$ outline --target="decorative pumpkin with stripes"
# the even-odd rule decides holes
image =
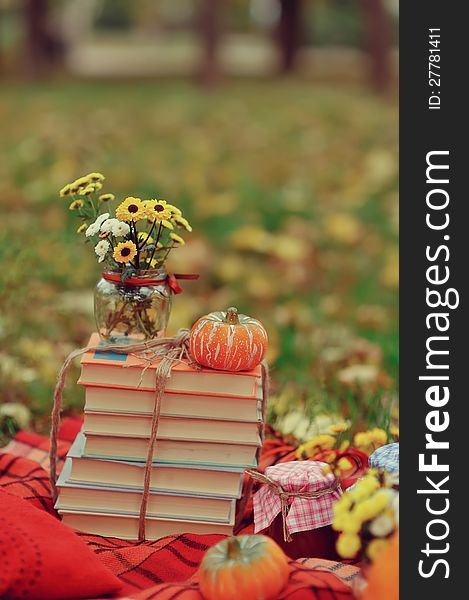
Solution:
[[[275,600],[287,582],[290,570],[287,557],[273,539],[263,535],[242,535],[225,539],[209,549],[204,556],[198,572],[200,592],[205,600]]]
[[[259,321],[243,314],[239,314],[236,308],[231,307],[224,312],[214,312],[200,318],[192,328],[190,336],[190,352],[195,361],[204,366],[219,370],[234,371],[250,370],[256,367],[263,359],[267,346],[267,333]]]

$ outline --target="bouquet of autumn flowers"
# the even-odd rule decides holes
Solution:
[[[192,228],[180,209],[160,199],[151,199],[145,200],[135,197],[127,197],[117,206],[114,217],[108,212],[100,212],[103,205],[115,199],[114,193],[101,193],[105,177],[100,173],[90,173],[64,186],[60,191],[60,197],[72,197],[69,209],[75,211],[83,223],[77,228],[77,233],[83,233],[94,245],[94,250],[98,258],[98,262],[103,263],[108,270],[121,272],[123,281],[135,274],[162,267],[172,249],[185,243],[184,239],[175,230],[183,229],[190,232]]]
[[[101,213],[101,208],[116,198],[112,193],[102,193],[104,177],[101,173],[90,173],[64,186],[59,192],[61,197],[72,197],[69,209],[76,212],[82,223],[77,230],[77,234],[84,234],[87,241],[91,241],[99,263],[103,263],[103,275],[96,287],[94,298],[94,310],[98,332],[103,340],[119,341],[123,338],[151,339],[165,332],[171,306],[171,294],[181,291],[173,276],[167,275],[164,269],[165,262],[171,250],[186,243],[177,230],[183,229],[190,232],[192,228],[180,209],[164,200],[127,197],[119,204],[112,215],[110,210]],[[197,276],[179,276],[179,278],[196,278]]]

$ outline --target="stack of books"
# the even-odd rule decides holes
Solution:
[[[196,370],[182,362],[173,367],[163,398],[153,459],[150,490],[145,526],[147,539],[157,539],[168,534],[187,533],[207,534],[212,533],[232,534],[235,520],[236,502],[241,497],[244,468],[256,468],[263,424],[262,374],[260,366],[251,371],[232,373],[206,369]],[[104,347],[102,351],[90,351],[83,356],[79,383],[85,387],[85,411],[83,428],[71,448],[58,481],[59,494],[56,507],[67,525],[85,532],[136,540],[144,476],[155,396],[155,363],[148,366],[132,355],[115,354]],[[99,344],[98,334],[93,334],[88,345]]]

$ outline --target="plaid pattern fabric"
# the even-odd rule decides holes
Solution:
[[[41,435],[27,431],[20,431],[8,445],[0,449],[0,453],[6,453],[23,457],[38,463],[49,473],[49,439]],[[64,418],[58,433],[58,448],[57,452],[58,460],[58,472],[60,472],[71,444],[80,430],[83,422],[83,418],[69,418]]]
[[[15,456],[11,454],[4,454],[0,453],[0,488],[9,493],[25,499],[31,502],[34,506],[56,516],[53,506],[48,473],[36,462],[21,456]]]
[[[225,536],[212,534],[203,536],[192,534],[171,535],[155,541],[135,542],[114,538],[78,533],[81,539],[90,546],[103,562],[126,586],[126,594],[133,594],[159,584],[186,580],[192,576],[197,569],[207,549],[221,540]]]
[[[350,565],[317,559],[303,559],[298,561],[290,561],[290,571],[288,581],[285,587],[278,596],[278,600],[351,600],[354,598],[351,586],[361,570]],[[198,587],[197,574],[185,582],[161,584],[132,596],[134,600],[203,600]]]
[[[136,542],[98,536],[77,532],[78,536],[97,554],[100,559],[124,584],[123,597],[138,600],[153,598],[182,599],[200,599],[194,575],[206,550],[221,539],[221,535],[205,535],[184,534],[166,537],[156,541]],[[7,447],[0,449],[0,485],[6,492],[17,495],[31,502],[37,508],[56,515],[52,505],[48,475],[48,438],[27,432],[20,432]],[[331,563],[317,559],[306,559],[292,563],[295,573],[291,575],[288,600],[343,600],[352,598],[350,586],[354,568],[342,563]],[[60,453],[62,459],[68,450],[72,440],[81,426],[81,419],[66,419],[59,439]],[[253,504],[252,500],[247,503],[245,517],[237,529],[237,533],[253,533]]]
[[[384,469],[390,473],[399,472],[399,443],[392,443],[383,446],[374,451],[369,458],[369,463],[370,467]]]
[[[285,492],[311,492],[320,491],[331,487],[336,480],[331,473],[324,475],[323,470],[326,464],[314,461],[291,461],[266,468],[265,474],[282,487]],[[333,516],[332,508],[334,501],[338,499],[341,493],[339,488],[329,494],[316,498],[291,498],[289,512],[286,520],[287,528],[290,534],[303,531],[313,530],[331,524]],[[281,499],[269,485],[262,485],[253,497],[255,533],[268,528],[281,510]]]

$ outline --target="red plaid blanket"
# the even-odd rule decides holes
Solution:
[[[185,598],[183,591],[194,595],[186,597],[199,598],[193,577],[206,550],[223,536],[185,534],[166,537],[156,541],[132,542],[81,533],[76,534],[94,551],[99,558],[124,584],[124,596],[135,598]],[[6,447],[0,450],[0,486],[4,491],[27,500],[37,508],[57,517],[52,505],[48,475],[48,438],[29,432],[21,432]],[[350,586],[359,571],[356,567],[317,559],[310,559],[300,562],[293,562],[292,581],[299,591],[305,589],[305,595],[289,596],[300,599],[341,600],[352,597]],[[81,424],[80,420],[66,419],[60,432],[59,456],[63,460]],[[252,532],[252,505],[250,502],[246,508],[245,518],[238,532]],[[312,576],[305,577],[306,571]]]

